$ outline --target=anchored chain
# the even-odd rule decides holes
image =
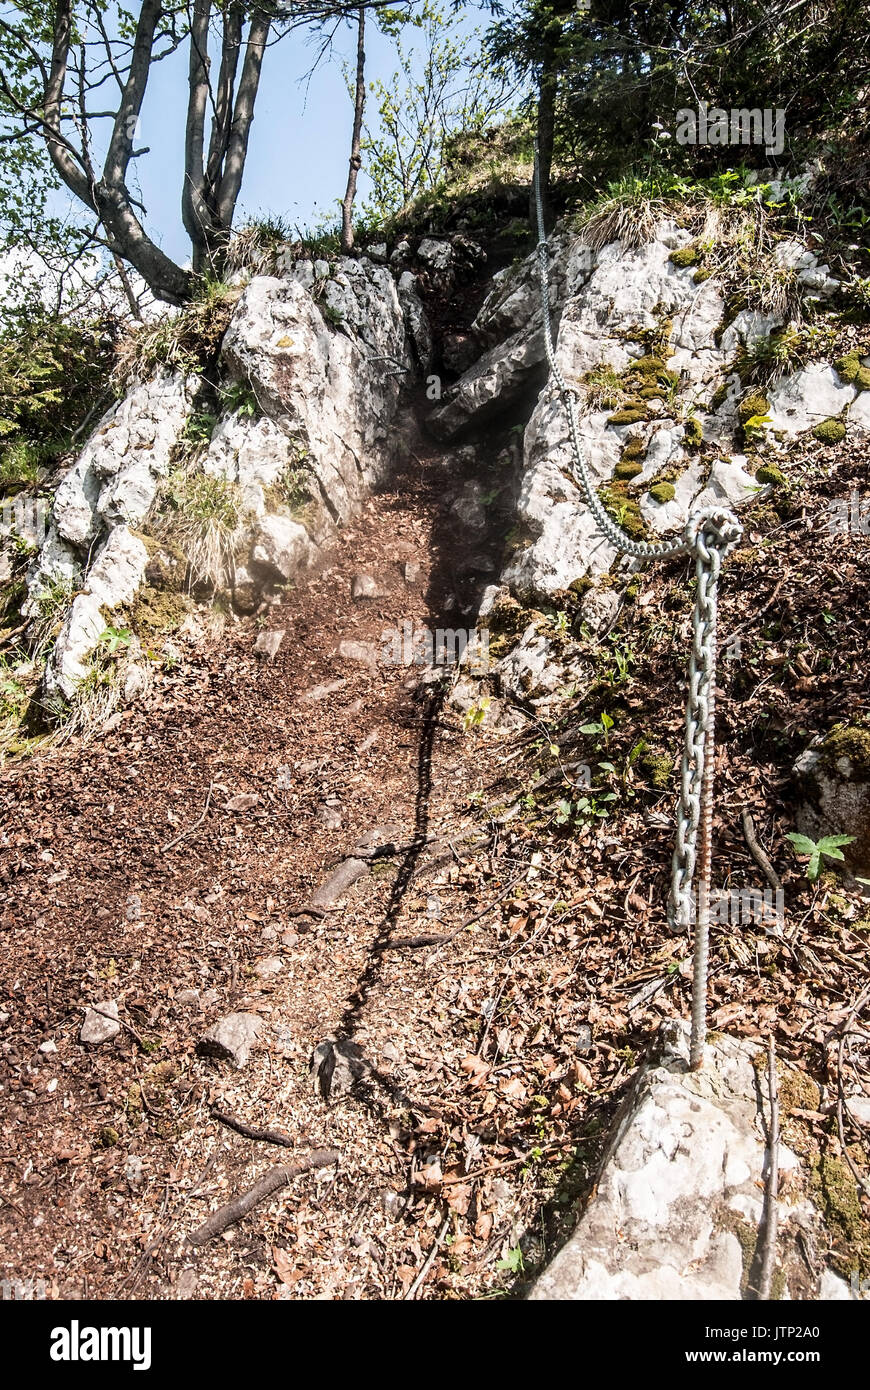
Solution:
[[[552,337],[548,253],[540,185],[538,149],[536,145],[534,179],[538,235],[537,246],[545,348],[551,376],[566,412],[571,446],[570,475],[605,538],[622,553],[639,560],[656,560],[684,553],[694,557],[697,584],[692,623],[692,645],[688,669],[688,691],[668,916],[675,930],[687,931],[694,922],[692,1012],[690,1063],[694,1069],[702,1065],[705,1041],[712,827],[713,777],[715,754],[715,685],[717,646],[716,637],[718,585],[723,559],[740,539],[743,531],[735,514],[726,508],[709,507],[692,513],[680,538],[653,544],[632,540],[608,514],[597,492],[582,445],[577,414],[578,393],[566,381],[558,365]],[[697,911],[693,894],[697,881]]]

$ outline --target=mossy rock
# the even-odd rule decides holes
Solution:
[[[188,611],[187,603],[182,595],[171,590],[157,588],[151,585],[145,585],[137,592],[130,609],[130,623],[135,633],[146,642],[175,631],[180,627]]]
[[[772,463],[764,463],[756,470],[755,479],[760,483],[779,487],[787,485],[787,479],[778,466]]]
[[[647,451],[647,442],[640,436],[634,435],[629,437],[624,446],[621,455],[621,461],[632,460],[636,460],[644,457]]]
[[[856,725],[837,725],[823,740],[820,751],[823,763],[843,775],[844,769],[838,765],[842,759],[847,759],[851,769],[847,774],[850,780],[861,781],[870,781],[870,726]]]
[[[614,426],[638,424],[647,421],[647,412],[645,408],[636,405],[632,405],[619,410],[609,417],[607,423]]]
[[[857,1183],[845,1159],[822,1153],[811,1162],[811,1188],[823,1213],[828,1231],[836,1242],[832,1263],[837,1272],[848,1278],[854,1273],[863,1278],[870,1272],[870,1223],[864,1215]]]
[[[577,578],[569,584],[569,590],[578,599],[582,599],[594,586],[594,581],[590,575]]]
[[[693,284],[701,284],[711,278],[714,272],[710,269],[697,269],[693,277]]]
[[[626,374],[638,374],[651,377],[657,377],[667,371],[666,363],[662,358],[651,354],[647,354],[630,362]]]
[[[842,380],[855,386],[858,391],[870,390],[870,367],[862,366],[859,352],[854,352],[837,360],[834,365]]]
[[[522,633],[532,619],[532,614],[520,604],[518,600],[511,596],[504,596],[494,604],[485,621],[491,635],[505,635],[514,636]]]
[[[675,496],[675,488],[673,483],[661,481],[654,484],[649,488],[648,494],[652,499],[658,503],[666,503],[671,501]]]
[[[769,412],[769,400],[759,391],[750,391],[740,402],[738,406],[738,416],[741,423],[745,425],[747,421],[757,416],[766,416]]]
[[[641,461],[623,458],[615,465],[614,472],[614,478],[619,480],[629,481],[643,472],[643,465]]]
[[[598,494],[607,512],[632,540],[648,540],[647,528],[636,499],[629,496],[626,481],[616,481],[608,487],[601,488]]]
[[[703,428],[700,420],[696,416],[691,416],[684,423],[684,428],[683,443],[686,448],[693,450],[698,448],[703,442]]]
[[[845,438],[846,432],[845,426],[841,420],[834,418],[829,418],[816,426],[812,432],[813,437],[820,442],[827,445],[832,445],[840,442]]]
[[[694,242],[671,252],[668,258],[670,262],[679,268],[685,268],[693,266],[697,264],[699,259],[699,250]]]
[[[665,389],[663,386],[647,386],[642,388],[638,391],[638,395],[641,399],[646,401],[654,399],[662,399],[664,395]]]
[[[711,398],[709,407],[711,411],[715,411],[727,400],[729,393],[729,384],[727,380],[718,387]]]
[[[666,790],[671,781],[674,768],[673,755],[657,751],[652,748],[645,748],[638,758],[638,765],[649,783],[657,790]]]

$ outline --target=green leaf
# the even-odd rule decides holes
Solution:
[[[811,854],[816,850],[816,845],[814,841],[805,835],[795,832],[789,832],[785,838],[792,842],[797,853],[804,854]]]
[[[849,835],[839,834],[823,837],[818,843],[818,847],[823,854],[829,854],[832,847],[854,843],[855,837]]]

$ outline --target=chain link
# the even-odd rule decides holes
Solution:
[[[578,394],[566,381],[558,365],[552,335],[548,254],[540,185],[538,149],[535,145],[534,186],[538,235],[537,247],[545,349],[551,377],[566,412],[572,451],[570,475],[604,536],[618,551],[645,562],[685,553],[694,557],[697,584],[692,622],[692,644],[688,668],[688,687],[668,919],[676,931],[688,931],[694,923],[692,1017],[690,1064],[696,1068],[702,1064],[705,1043],[713,777],[715,754],[715,692],[718,586],[722,561],[742,537],[742,527],[732,511],[714,506],[692,513],[680,539],[653,544],[632,540],[608,514],[597,492],[582,445],[577,414]],[[695,911],[694,894],[697,873],[698,904]]]

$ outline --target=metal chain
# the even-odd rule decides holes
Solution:
[[[538,148],[535,144],[534,186],[538,235],[537,246],[545,348],[551,376],[566,412],[572,451],[570,473],[603,535],[621,552],[639,560],[656,560],[680,554],[694,555],[697,584],[692,623],[692,644],[688,670],[688,685],[675,846],[672,865],[669,919],[675,929],[688,931],[694,923],[692,1013],[690,1066],[702,1066],[705,1042],[713,795],[717,601],[721,562],[742,536],[742,527],[732,510],[714,507],[693,512],[680,539],[653,544],[632,540],[608,514],[598,494],[583,449],[577,416],[578,393],[566,383],[557,362],[552,335],[548,253],[540,185]],[[693,894],[697,870],[698,904],[695,912]]]

